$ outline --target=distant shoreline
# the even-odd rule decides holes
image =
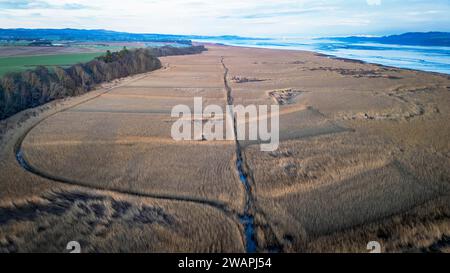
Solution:
[[[288,48],[276,48],[267,46],[249,45],[233,45],[217,42],[205,42],[197,41],[193,40],[193,44],[203,45],[208,46],[208,45],[221,46],[233,47],[246,48],[253,49],[253,48],[273,50],[305,52],[313,53],[327,58],[345,61],[351,61],[356,63],[369,64],[387,68],[407,70],[410,71],[426,73],[447,77],[450,77],[450,73],[447,73],[432,71],[403,67],[383,64],[379,63],[365,61],[360,59],[354,58],[341,57],[336,55],[330,54],[326,54],[318,51],[302,49]]]

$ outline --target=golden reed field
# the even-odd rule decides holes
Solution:
[[[106,84],[85,95],[53,102],[20,113],[1,122],[0,169],[0,252],[63,252],[68,241],[79,241],[84,252],[243,252],[251,250],[259,252],[367,252],[366,246],[369,241],[379,241],[386,252],[407,252],[450,251],[450,78],[443,75],[381,66],[300,51],[288,51],[207,45],[208,51],[198,55],[163,57],[163,69]],[[171,127],[176,118],[171,117],[171,107],[180,104],[192,105],[195,97],[203,97],[203,105],[214,104],[225,106],[232,96],[234,104],[280,105],[280,148],[272,152],[262,152],[258,143],[227,141],[174,141],[171,136]],[[243,213],[252,219],[250,224],[242,220]],[[242,163],[241,173],[236,166],[237,161]],[[241,174],[246,176],[247,184],[242,183]]]

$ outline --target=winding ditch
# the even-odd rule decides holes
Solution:
[[[244,211],[240,216],[239,214],[239,219],[244,228],[245,238],[245,245],[247,253],[255,253],[257,248],[255,237],[255,227],[253,211],[254,211],[254,202],[252,192],[252,188],[249,176],[245,168],[245,163],[243,159],[242,150],[241,146],[237,137],[237,124],[236,115],[233,113],[227,113],[233,116],[233,120],[234,136],[236,147],[236,168],[241,182],[244,186],[246,194],[246,198]],[[229,70],[224,61],[224,59],[222,56],[221,61],[224,71],[224,84],[226,92],[227,98],[227,103],[232,106],[234,101],[232,94],[232,90],[228,83],[228,76]]]

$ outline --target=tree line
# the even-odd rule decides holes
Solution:
[[[208,50],[202,45],[198,45],[200,46],[179,47],[166,46],[151,48],[149,49],[151,54],[158,57],[170,56],[183,55],[194,54],[198,54],[202,52]]]
[[[98,84],[120,78],[151,71],[161,68],[161,61],[156,57],[161,56],[197,53],[206,50],[195,47],[192,50],[190,47],[170,49],[165,47],[164,49],[141,49],[129,50],[125,48],[118,52],[112,52],[108,51],[105,55],[98,57],[91,61],[86,63],[73,65],[67,68],[58,67],[50,68],[39,66],[34,69],[23,72],[9,73],[0,79],[0,120],[13,115],[25,109],[35,107],[56,99],[83,94],[91,90]]]

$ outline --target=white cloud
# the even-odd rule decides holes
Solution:
[[[382,4],[382,0],[366,0],[367,4],[371,6],[378,6]]]

